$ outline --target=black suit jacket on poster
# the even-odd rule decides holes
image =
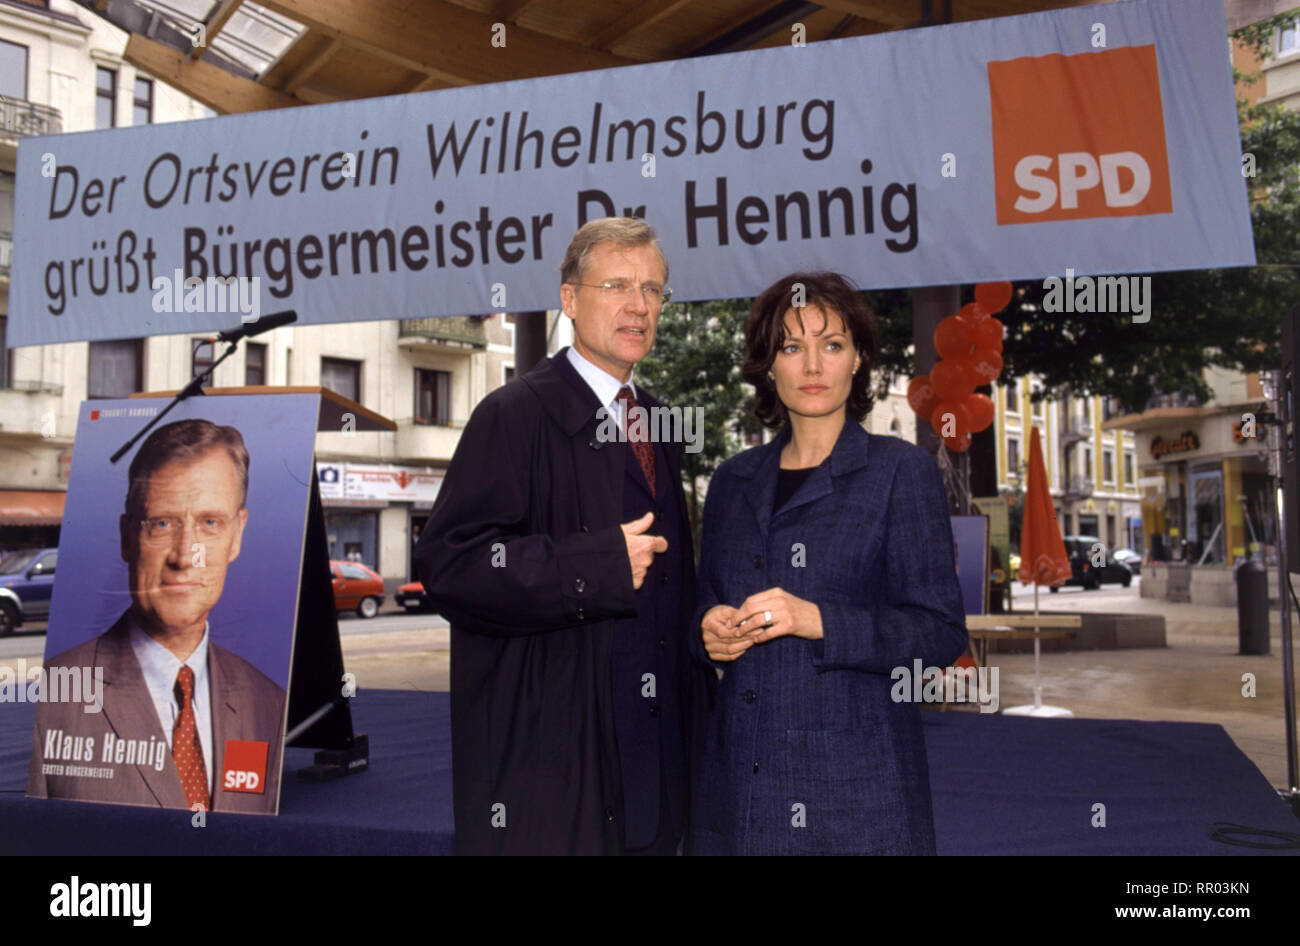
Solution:
[[[490,393],[475,410],[463,434],[416,552],[421,578],[436,609],[450,621],[453,776],[457,853],[617,853],[622,847],[623,788],[612,686],[615,631],[636,625],[637,605],[621,526],[630,447],[597,439],[599,401],[561,351],[525,375]],[[673,635],[671,685],[661,680],[658,699],[675,701],[673,740],[683,757],[664,767],[665,777],[683,781],[669,792],[689,787],[717,681],[713,667],[695,659],[685,641],[694,607],[694,554],[688,538],[657,558],[655,566],[680,588],[678,614],[659,616],[656,626]],[[669,468],[658,472],[674,495],[680,536],[690,536],[680,472],[680,444],[658,444]],[[661,406],[640,389],[642,407]]]
[[[49,660],[45,669],[95,667],[103,668],[103,711],[86,714],[83,703],[42,703],[38,706],[27,794],[31,796],[184,809],[189,808],[140,665],[130,644],[126,613],[108,631]],[[214,769],[211,811],[274,814],[278,798],[286,692],[246,661],[209,640],[208,661]],[[226,740],[261,741],[269,744],[263,793],[225,791],[222,778]],[[43,774],[46,735],[55,729],[73,738],[94,739],[89,761],[52,760],[55,765],[113,769],[112,778]],[[116,738],[148,741],[151,736],[162,742],[165,761],[161,772],[148,764],[115,764],[101,760],[106,735]]]

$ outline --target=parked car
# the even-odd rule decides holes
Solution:
[[[1126,566],[1133,575],[1140,575],[1141,569],[1142,556],[1131,549],[1125,548],[1114,551],[1114,558]]]
[[[57,548],[23,550],[12,552],[0,562],[0,636],[10,633],[25,622],[48,618],[58,552]]]
[[[372,618],[376,616],[385,598],[383,578],[366,566],[356,562],[334,560],[330,562],[336,607],[340,612],[354,609],[361,618]]]
[[[432,605],[423,587],[422,583],[417,581],[401,585],[394,597],[397,604],[403,607],[409,613],[432,611]]]
[[[1130,586],[1133,574],[1126,566],[1116,560],[1113,554],[1107,549],[1103,565],[1099,567],[1093,565],[1093,548],[1098,545],[1104,546],[1100,539],[1094,536],[1064,536],[1064,544],[1072,567],[1072,577],[1063,584],[1081,586],[1088,590],[1095,590],[1105,583],[1118,583],[1125,587]],[[1054,594],[1059,589],[1052,586],[1051,590]]]

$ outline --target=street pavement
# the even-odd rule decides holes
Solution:
[[[1280,610],[1272,610],[1269,656],[1239,656],[1236,609],[1187,604],[1140,597],[1140,578],[1128,590],[1109,585],[1095,592],[1066,587],[1056,594],[1039,592],[1040,611],[1160,614],[1165,617],[1167,648],[1060,652],[1042,656],[1043,702],[1071,709],[1077,717],[1219,723],[1275,787],[1286,785],[1286,747]],[[1033,703],[1033,655],[1029,654],[991,654],[989,664],[999,666],[1000,708]],[[1033,612],[1033,592],[1016,584],[1015,612]],[[1243,675],[1254,675],[1254,696],[1243,695]],[[1292,612],[1293,640],[1300,644],[1300,622]]]

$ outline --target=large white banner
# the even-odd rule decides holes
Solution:
[[[676,299],[752,296],[790,270],[811,267],[843,271],[865,288],[967,283],[985,280],[1253,265],[1254,255],[1221,0],[1137,0],[843,40],[435,92],[162,125],[28,139],[19,147],[10,323],[10,345],[210,330],[291,306],[308,323],[522,311],[558,306],[558,265],[575,228],[593,216],[632,213],[655,225],[667,252]],[[216,277],[257,278],[236,286],[217,284]]]

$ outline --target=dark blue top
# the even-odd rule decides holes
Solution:
[[[778,511],[797,491],[803,483],[817,467],[794,469],[779,469],[776,496],[773,511]]]

